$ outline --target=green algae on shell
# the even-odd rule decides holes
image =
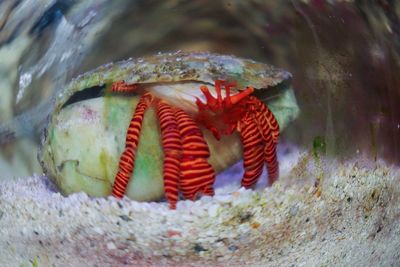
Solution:
[[[184,53],[178,52],[158,55],[135,60],[130,60],[104,65],[73,80],[57,98],[53,113],[45,132],[39,159],[46,173],[55,183],[63,194],[67,194],[83,191],[92,196],[105,196],[110,195],[120,156],[124,148],[126,131],[142,90],[148,91],[172,105],[177,106],[193,116],[197,111],[195,97],[203,98],[199,87],[205,83],[212,91],[215,79],[238,81],[239,90],[251,84],[256,90],[255,95],[266,103],[277,117],[281,130],[298,115],[299,111],[290,83],[290,74],[283,70],[250,60],[230,56],[206,53]],[[143,201],[158,200],[164,196],[162,171],[163,157],[160,132],[154,109],[150,108],[145,115],[139,142],[134,171],[125,194],[132,199]],[[217,172],[224,170],[242,158],[242,149],[238,134],[223,137],[221,141],[217,141],[208,130],[203,128],[203,133],[210,147],[211,155],[209,161]],[[111,84],[120,80],[141,85],[138,94],[109,93]]]

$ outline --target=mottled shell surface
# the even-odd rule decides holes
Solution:
[[[250,85],[257,89],[255,94],[268,105],[277,117],[281,130],[298,115],[299,111],[290,83],[291,74],[286,71],[261,63],[232,56],[204,53],[188,53],[176,52],[107,64],[82,75],[71,81],[57,98],[48,126],[45,131],[39,158],[44,170],[64,194],[83,191],[92,196],[106,196],[110,194],[120,155],[124,148],[126,131],[140,95],[109,93],[112,82],[123,80],[127,83],[138,84],[143,89],[150,92],[171,104],[179,107],[191,114],[196,114],[197,108],[194,101],[196,97],[202,98],[199,88],[203,83],[211,89],[217,79],[237,81],[239,90]],[[164,196],[162,170],[163,155],[160,132],[154,109],[150,108],[146,113],[140,137],[134,171],[125,194],[130,198],[143,201],[156,200]],[[203,129],[203,133],[210,147],[211,155],[210,162],[218,173],[240,160],[242,151],[238,135],[224,136],[221,141],[217,141],[208,130]],[[84,92],[86,97],[78,99]]]

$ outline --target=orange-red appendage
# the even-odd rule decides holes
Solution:
[[[146,110],[152,101],[153,97],[149,94],[144,94],[141,98],[136,108],[127,131],[126,142],[125,149],[121,156],[119,166],[119,170],[115,178],[113,187],[112,191],[112,195],[117,198],[122,198],[125,192],[127,185],[132,174],[134,168],[135,156],[137,147],[144,114]]]
[[[230,94],[231,88],[236,87],[236,83],[227,83],[222,80],[215,80],[215,89],[218,97],[214,97],[206,86],[201,86],[200,88],[206,98],[206,102],[204,103],[198,98],[196,98],[196,102],[199,111],[196,120],[212,132],[218,141],[222,135],[230,135],[237,127],[237,123],[246,112],[245,107],[240,103],[245,99],[255,90],[251,87],[247,87],[245,90],[233,95]],[[225,88],[225,97],[222,96],[222,88]]]
[[[276,147],[279,136],[279,126],[273,114],[263,102],[251,95],[254,91],[254,88],[248,87],[243,91],[232,96],[230,94],[231,87],[236,86],[236,83],[226,83],[225,81],[217,80],[215,86],[217,97],[212,96],[207,87],[202,85],[200,88],[206,99],[206,104],[199,99],[195,100],[198,106],[199,112],[196,120],[212,131],[215,137],[219,139],[222,134],[231,134],[236,128],[240,133],[243,146],[243,156],[245,172],[242,181],[242,185],[247,188],[253,186],[257,181],[263,170],[264,161],[267,167],[270,184],[277,179],[279,172],[278,163],[276,153]],[[224,86],[226,96],[222,97],[221,91]]]
[[[133,92],[137,89],[137,85],[135,84],[128,84],[123,81],[117,81],[112,84],[111,91],[114,92],[126,93]]]
[[[243,146],[243,164],[245,171],[241,184],[247,189],[255,184],[262,173],[264,165],[264,147],[263,140],[260,133],[256,123],[252,119],[250,115],[245,118],[241,119],[239,127],[240,127],[240,133],[241,139]]]
[[[214,196],[213,184],[215,180],[215,172],[207,160],[210,154],[207,143],[205,141],[201,131],[194,120],[190,116],[180,109],[176,108],[175,112],[182,141],[183,149],[183,157],[180,165],[181,167],[181,172],[180,189],[186,199],[194,200],[198,194]]]
[[[162,137],[162,142],[164,153],[163,175],[164,177],[164,189],[167,200],[171,209],[175,209],[179,196],[178,188],[180,179],[180,163],[182,156],[182,145],[181,138],[173,108],[164,102],[160,100],[157,105],[157,113],[160,125]]]
[[[265,104],[255,97],[251,95],[250,99],[256,107],[255,117],[258,126],[262,135],[265,145],[264,154],[267,167],[269,182],[271,184],[278,178],[279,174],[279,166],[277,158],[276,149],[277,144],[280,133],[279,125],[275,117],[269,108]]]
[[[215,173],[212,167],[208,162],[209,152],[208,146],[204,139],[200,129],[191,117],[182,110],[170,106],[163,101],[156,99],[157,115],[159,120],[162,137],[162,142],[164,153],[164,161],[163,170],[165,194],[170,208],[175,210],[179,195],[179,189],[185,198],[194,200],[198,194],[210,195],[214,195],[213,186],[215,178]],[[125,149],[121,156],[119,165],[119,169],[114,182],[112,194],[118,198],[122,198],[134,168],[135,156],[143,120],[146,109],[155,101],[151,94],[147,93],[141,97],[136,108],[127,132],[126,143]],[[114,87],[119,91],[123,91],[127,88],[120,87],[125,83],[119,83]]]

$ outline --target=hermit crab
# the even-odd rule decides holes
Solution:
[[[105,196],[111,194],[120,199],[124,194],[133,199],[144,201],[155,200],[165,197],[171,208],[175,208],[180,196],[192,200],[201,195],[214,195],[213,185],[217,174],[243,158],[244,173],[241,185],[247,188],[255,185],[266,164],[270,183],[278,177],[278,167],[276,148],[280,131],[297,116],[299,111],[290,83],[291,75],[287,72],[269,65],[231,56],[201,52],[191,53],[175,52],[104,65],[75,79],[57,97],[52,115],[44,132],[39,159],[45,171],[64,194],[83,191],[92,196]]]

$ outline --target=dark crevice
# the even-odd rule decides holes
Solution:
[[[266,88],[256,88],[259,90],[255,90],[253,94],[253,95],[264,102],[267,100],[272,99],[280,95],[281,94],[287,89],[291,87],[291,79],[287,79],[289,80],[285,80],[274,86],[273,86]]]
[[[72,104],[82,101],[95,98],[102,97],[106,94],[106,85],[99,86],[95,86],[91,87],[78,91],[70,97],[67,101],[62,107],[63,108]],[[275,86],[272,87],[255,90],[254,95],[262,101],[274,98],[282,93],[284,89],[289,87],[290,81],[284,81]],[[133,94],[142,94],[147,87],[149,87],[161,84],[168,84],[166,83],[149,83],[145,84],[141,84],[139,88]],[[203,83],[197,81],[187,80],[189,81],[173,82],[169,82],[170,85],[176,84],[193,83],[193,82],[201,84],[205,84],[211,87],[214,86],[213,84]],[[130,93],[114,93],[108,92],[112,95],[133,95]]]
[[[103,85],[101,86],[95,86],[88,88],[82,90],[77,92],[69,98],[65,104],[61,107],[63,108],[70,105],[75,103],[78,102],[86,100],[100,97],[104,96],[105,88],[107,86]]]

